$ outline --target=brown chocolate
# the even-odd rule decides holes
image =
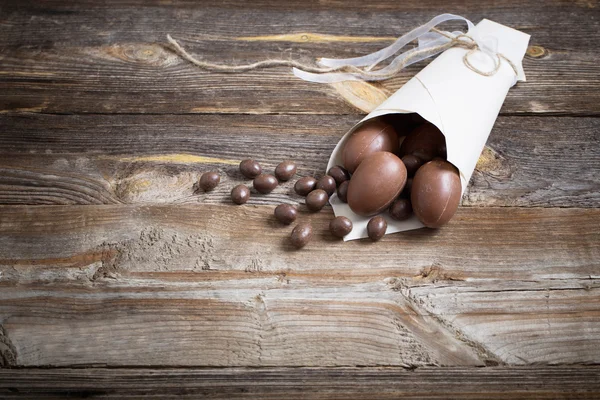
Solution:
[[[239,169],[242,175],[250,179],[253,179],[262,173],[262,168],[259,163],[251,159],[247,159],[240,162]]]
[[[407,220],[412,214],[412,208],[410,200],[406,198],[398,198],[393,202],[388,211],[391,217],[396,220],[401,221]]]
[[[245,185],[241,184],[234,187],[231,192],[231,197],[232,201],[236,204],[241,205],[246,203],[250,197],[250,191],[248,187]]]
[[[353,132],[344,145],[342,152],[342,158],[344,167],[352,174],[362,161],[374,153],[383,151],[394,152],[398,152],[398,137],[392,126],[381,121],[377,120],[366,121]]]
[[[407,177],[406,173],[406,169],[402,161],[394,154],[387,152],[378,152],[365,159],[356,170],[350,181],[347,194],[347,199],[349,207],[357,214],[363,216],[369,216],[374,215],[386,209],[401,192],[405,185]]]
[[[287,181],[291,179],[296,173],[297,169],[296,164],[292,161],[284,161],[277,165],[275,169],[275,174],[276,178],[280,181]]]
[[[347,217],[339,216],[330,221],[329,228],[333,236],[340,238],[342,238],[348,234],[352,231],[353,225],[351,221]]]
[[[413,177],[416,172],[420,166],[424,163],[420,158],[413,154],[407,154],[402,157],[402,160],[407,170],[407,176],[412,177]]]
[[[263,194],[267,194],[271,192],[278,186],[278,182],[274,175],[267,174],[261,174],[255,178],[253,182],[253,186],[258,192]]]
[[[347,195],[349,183],[349,181],[345,181],[341,183],[337,189],[337,195],[340,200],[345,203],[347,203]]]
[[[398,113],[394,114],[388,114],[383,116],[384,122],[391,124],[400,138],[407,135],[419,125],[423,123],[424,119],[418,114],[414,113],[408,114],[403,114]]]
[[[215,171],[211,171],[203,174],[202,175],[199,181],[199,186],[203,191],[207,192],[213,190],[219,184],[220,180],[220,175]]]
[[[334,178],[328,175],[325,175],[318,180],[316,186],[317,189],[322,189],[326,192],[328,196],[331,196],[336,190],[336,182]]]
[[[328,200],[328,196],[326,192],[322,189],[315,189],[309,193],[306,197],[305,202],[309,210],[314,212],[319,211],[326,205]]]
[[[317,182],[315,178],[307,176],[308,177],[303,177],[299,179],[296,182],[294,187],[295,191],[298,195],[305,196],[315,189]]]
[[[328,171],[328,175],[334,178],[338,186],[339,185],[342,184],[341,183],[350,179],[350,175],[348,171],[344,168],[343,167],[338,165],[333,167]]]
[[[367,226],[367,230],[368,236],[371,240],[376,241],[380,240],[384,236],[387,229],[387,222],[383,217],[379,216],[375,216],[369,220]]]
[[[432,228],[440,227],[449,221],[457,210],[461,197],[461,182],[457,168],[449,162],[441,160],[434,160],[423,165],[417,172],[414,178],[411,193],[411,201],[414,213],[421,222],[426,226]]]
[[[414,130],[406,137],[402,144],[400,152],[402,156],[410,154],[415,155],[425,162],[431,161],[435,156],[441,156],[441,152],[445,149],[445,137],[437,127],[430,123],[425,123]]]
[[[299,249],[303,247],[311,240],[312,236],[312,226],[308,223],[303,223],[297,225],[292,231],[290,237],[290,241],[293,246]]]
[[[276,219],[280,222],[287,225],[295,221],[297,217],[297,211],[295,207],[291,205],[287,204],[280,204],[275,208],[274,213]]]
[[[400,197],[410,199],[413,181],[413,178],[408,178],[406,182],[405,186],[402,192],[401,193]]]

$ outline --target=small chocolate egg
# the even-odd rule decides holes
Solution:
[[[397,152],[398,148],[398,137],[392,126],[381,121],[377,120],[370,120],[361,125],[353,132],[344,145],[342,153],[343,166],[352,174],[362,161],[375,152],[387,151],[388,152]]]
[[[325,191],[329,197],[330,196],[336,191],[336,182],[334,178],[328,175],[325,175],[318,180],[316,186],[317,189],[321,189]]]
[[[423,161],[420,158],[413,154],[407,154],[402,157],[403,164],[404,163],[407,170],[407,174],[409,177],[413,177],[416,172],[421,165],[423,165]]]
[[[461,197],[461,183],[458,169],[449,162],[441,160],[434,160],[423,165],[417,172],[413,181],[411,193],[411,201],[414,213],[421,222],[426,226],[432,228],[440,227],[449,221],[455,213],[459,205]]]
[[[380,240],[384,236],[387,229],[387,221],[383,217],[379,216],[375,216],[369,220],[367,226],[367,230],[368,236],[371,240],[376,241]]]
[[[296,173],[297,169],[296,164],[292,161],[282,161],[275,169],[275,174],[276,178],[280,181],[287,181],[291,179]]]
[[[343,167],[338,165],[333,167],[328,171],[328,175],[334,178],[338,186],[339,185],[342,184],[341,183],[350,179],[350,175],[348,171],[344,168]]]
[[[218,172],[214,171],[203,173],[199,181],[199,186],[202,190],[206,192],[211,191],[219,184],[220,180],[220,176]]]
[[[284,224],[288,225],[295,221],[297,217],[297,210],[294,206],[287,204],[280,204],[275,208],[274,213],[275,218],[280,222]]]
[[[296,182],[294,187],[295,191],[298,195],[305,196],[315,189],[317,182],[315,178],[308,176],[299,179]]]
[[[319,211],[327,204],[329,198],[326,192],[322,189],[315,189],[309,193],[306,197],[305,201],[306,205],[309,210],[314,212]]]
[[[412,207],[409,199],[405,198],[398,198],[393,202],[388,211],[391,218],[399,221],[403,221],[408,219],[412,214]]]
[[[388,152],[377,152],[365,159],[359,166],[353,175],[348,186],[347,201],[352,211],[361,216],[369,216],[374,215],[386,209],[401,192],[405,185],[407,177],[406,169],[400,158],[393,154]]]
[[[246,159],[240,163],[239,168],[240,172],[246,177],[250,179],[253,179],[262,173],[262,168],[259,163],[254,160],[250,159]]]
[[[268,174],[261,174],[254,179],[253,184],[254,188],[260,193],[267,194],[271,192],[278,186],[278,182],[276,178],[272,175]]]
[[[245,185],[241,184],[236,186],[232,189],[231,194],[232,201],[236,204],[241,205],[246,203],[250,197],[250,191],[248,187]]]
[[[347,195],[349,183],[349,181],[345,181],[341,183],[337,189],[337,195],[340,200],[344,203],[347,203]]]
[[[419,126],[408,135],[406,137],[401,146],[400,153],[403,156],[411,154],[416,156],[425,162],[431,161],[435,156],[441,156],[445,148],[445,138],[441,131],[434,125],[430,123],[426,123]]]
[[[312,226],[308,223],[303,223],[297,225],[292,231],[290,237],[290,241],[293,246],[299,249],[303,247],[311,240],[312,236]]]
[[[329,226],[330,231],[335,237],[342,238],[351,232],[353,227],[351,220],[343,216],[339,216],[330,221]]]

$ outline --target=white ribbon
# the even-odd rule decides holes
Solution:
[[[452,14],[442,14],[435,17],[427,23],[416,28],[399,38],[391,45],[376,52],[361,57],[342,59],[321,58],[317,63],[324,67],[336,68],[345,66],[364,67],[364,71],[370,73],[364,74],[357,72],[337,72],[315,73],[307,72],[297,68],[293,68],[294,75],[306,81],[321,83],[332,83],[350,80],[367,80],[372,81],[388,79],[390,71],[405,61],[407,57],[418,51],[424,53],[409,60],[404,67],[433,56],[442,51],[437,49],[442,45],[451,41],[459,35],[469,35],[475,42],[481,51],[492,58],[496,59],[497,40],[493,38],[479,38],[474,35],[474,24],[466,18]],[[466,33],[460,32],[448,32],[438,33],[430,30],[445,21],[458,20],[467,22],[468,29]],[[377,65],[393,56],[412,41],[418,39],[418,46],[399,54],[388,66],[372,71]]]

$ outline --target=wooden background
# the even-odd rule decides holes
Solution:
[[[0,5],[0,398],[133,398],[147,395],[222,398],[262,397],[345,398],[600,398],[600,100],[600,4],[596,1],[483,1],[451,4],[445,1],[254,1],[243,6],[230,1],[44,1],[4,0]],[[386,83],[319,85],[297,80],[286,67],[231,75],[203,72],[181,59],[165,45],[168,32],[192,53],[212,62],[243,63],[271,57],[309,61],[319,56],[342,57],[365,54],[385,46],[402,33],[442,12],[453,12],[477,21],[485,17],[533,35],[524,64],[528,80],[510,91],[455,219],[445,228],[388,235],[380,243],[334,241],[326,232],[332,208],[317,214],[301,213],[300,220],[313,222],[316,238],[302,251],[292,251],[286,240],[291,228],[278,226],[271,214],[278,203],[302,204],[289,182],[270,195],[254,195],[246,206],[233,206],[227,194],[241,179],[236,166],[242,158],[254,157],[268,170],[285,158],[297,160],[300,175],[321,174],[338,137],[425,65],[420,62]],[[212,169],[222,171],[222,184],[211,194],[195,194],[194,186],[202,172]]]

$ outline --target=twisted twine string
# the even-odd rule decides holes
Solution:
[[[384,73],[372,69],[375,65],[370,66],[363,69],[350,65],[344,65],[336,67],[320,67],[303,63],[293,60],[269,59],[249,64],[235,65],[218,64],[200,60],[190,54],[174,39],[168,34],[167,39],[178,55],[200,68],[209,71],[229,73],[237,73],[250,71],[258,69],[284,66],[289,67],[294,67],[307,72],[316,73],[345,72],[359,74],[363,79],[376,78],[383,80],[393,77],[415,58],[428,54],[435,54],[454,47],[470,49],[463,57],[463,63],[471,70],[483,76],[494,76],[501,66],[501,60],[505,60],[518,76],[518,69],[512,61],[500,53],[496,53],[494,61],[495,67],[490,71],[483,71],[472,65],[469,61],[469,56],[479,50],[479,46],[472,37],[465,34],[454,36],[434,28],[430,30],[451,39],[447,43],[424,49],[413,49],[406,52],[407,56],[392,69]]]

